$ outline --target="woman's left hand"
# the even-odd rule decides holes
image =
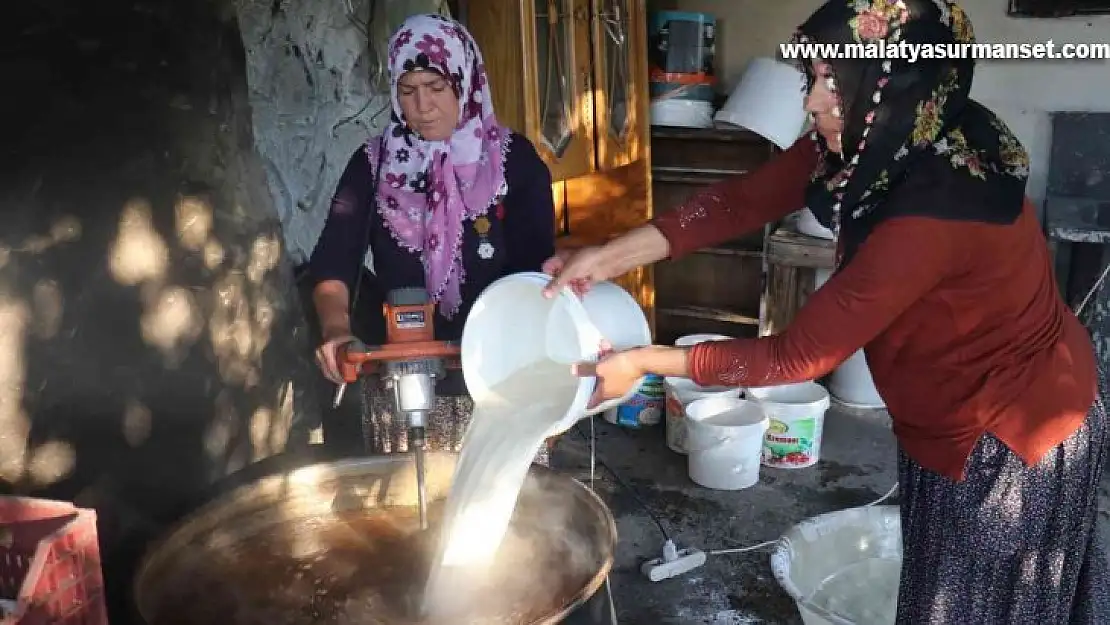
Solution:
[[[625,351],[608,353],[602,356],[597,363],[579,363],[574,366],[574,373],[580,377],[597,377],[594,393],[590,399],[588,406],[592,408],[605,401],[622,397],[635,389],[640,379],[647,374],[641,363],[643,352],[642,348],[636,348]]]

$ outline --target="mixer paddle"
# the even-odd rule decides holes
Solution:
[[[424,288],[399,288],[389,292],[383,307],[387,338],[385,345],[370,348],[358,341],[353,341],[341,347],[338,356],[344,383],[339,386],[333,404],[337,408],[348,384],[356,381],[361,374],[369,373],[381,362],[381,375],[392,387],[396,412],[405,416],[409,429],[409,449],[413,452],[416,468],[417,495],[421,530],[428,530],[426,481],[425,476],[426,420],[435,403],[435,381],[443,378],[448,364],[455,366],[460,352],[457,343],[434,340],[434,304]]]
[[[424,427],[413,427],[410,433],[409,441],[414,453],[417,487],[420,529],[425,532],[428,528],[427,497],[425,459],[425,452],[426,444]]]

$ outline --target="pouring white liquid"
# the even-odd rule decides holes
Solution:
[[[475,410],[463,444],[445,509],[441,542],[430,572],[423,603],[425,615],[442,618],[465,611],[466,590],[493,560],[506,533],[520,492],[533,459],[553,426],[563,418],[577,391],[579,380],[572,372],[570,365],[544,360],[516,372],[494,387],[488,396],[475,398]]]

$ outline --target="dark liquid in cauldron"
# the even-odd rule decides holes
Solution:
[[[415,509],[365,511],[318,519],[306,519],[251,536],[226,549],[210,550],[199,544],[188,562],[175,562],[171,578],[160,580],[151,625],[311,625],[321,623],[340,625],[434,625],[416,617],[414,609],[426,580],[440,508],[432,509],[432,531],[420,534]],[[468,596],[478,597],[476,614],[468,614],[456,625],[525,625],[556,613],[591,580],[598,567],[589,567],[589,554],[576,553],[583,546],[568,544],[549,528],[513,526],[490,576],[475,588],[459,589]]]

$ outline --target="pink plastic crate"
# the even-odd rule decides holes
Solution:
[[[0,614],[0,625],[108,625],[104,596],[95,511],[76,507],[65,502],[16,497],[0,497],[0,598],[16,602],[14,612]]]

